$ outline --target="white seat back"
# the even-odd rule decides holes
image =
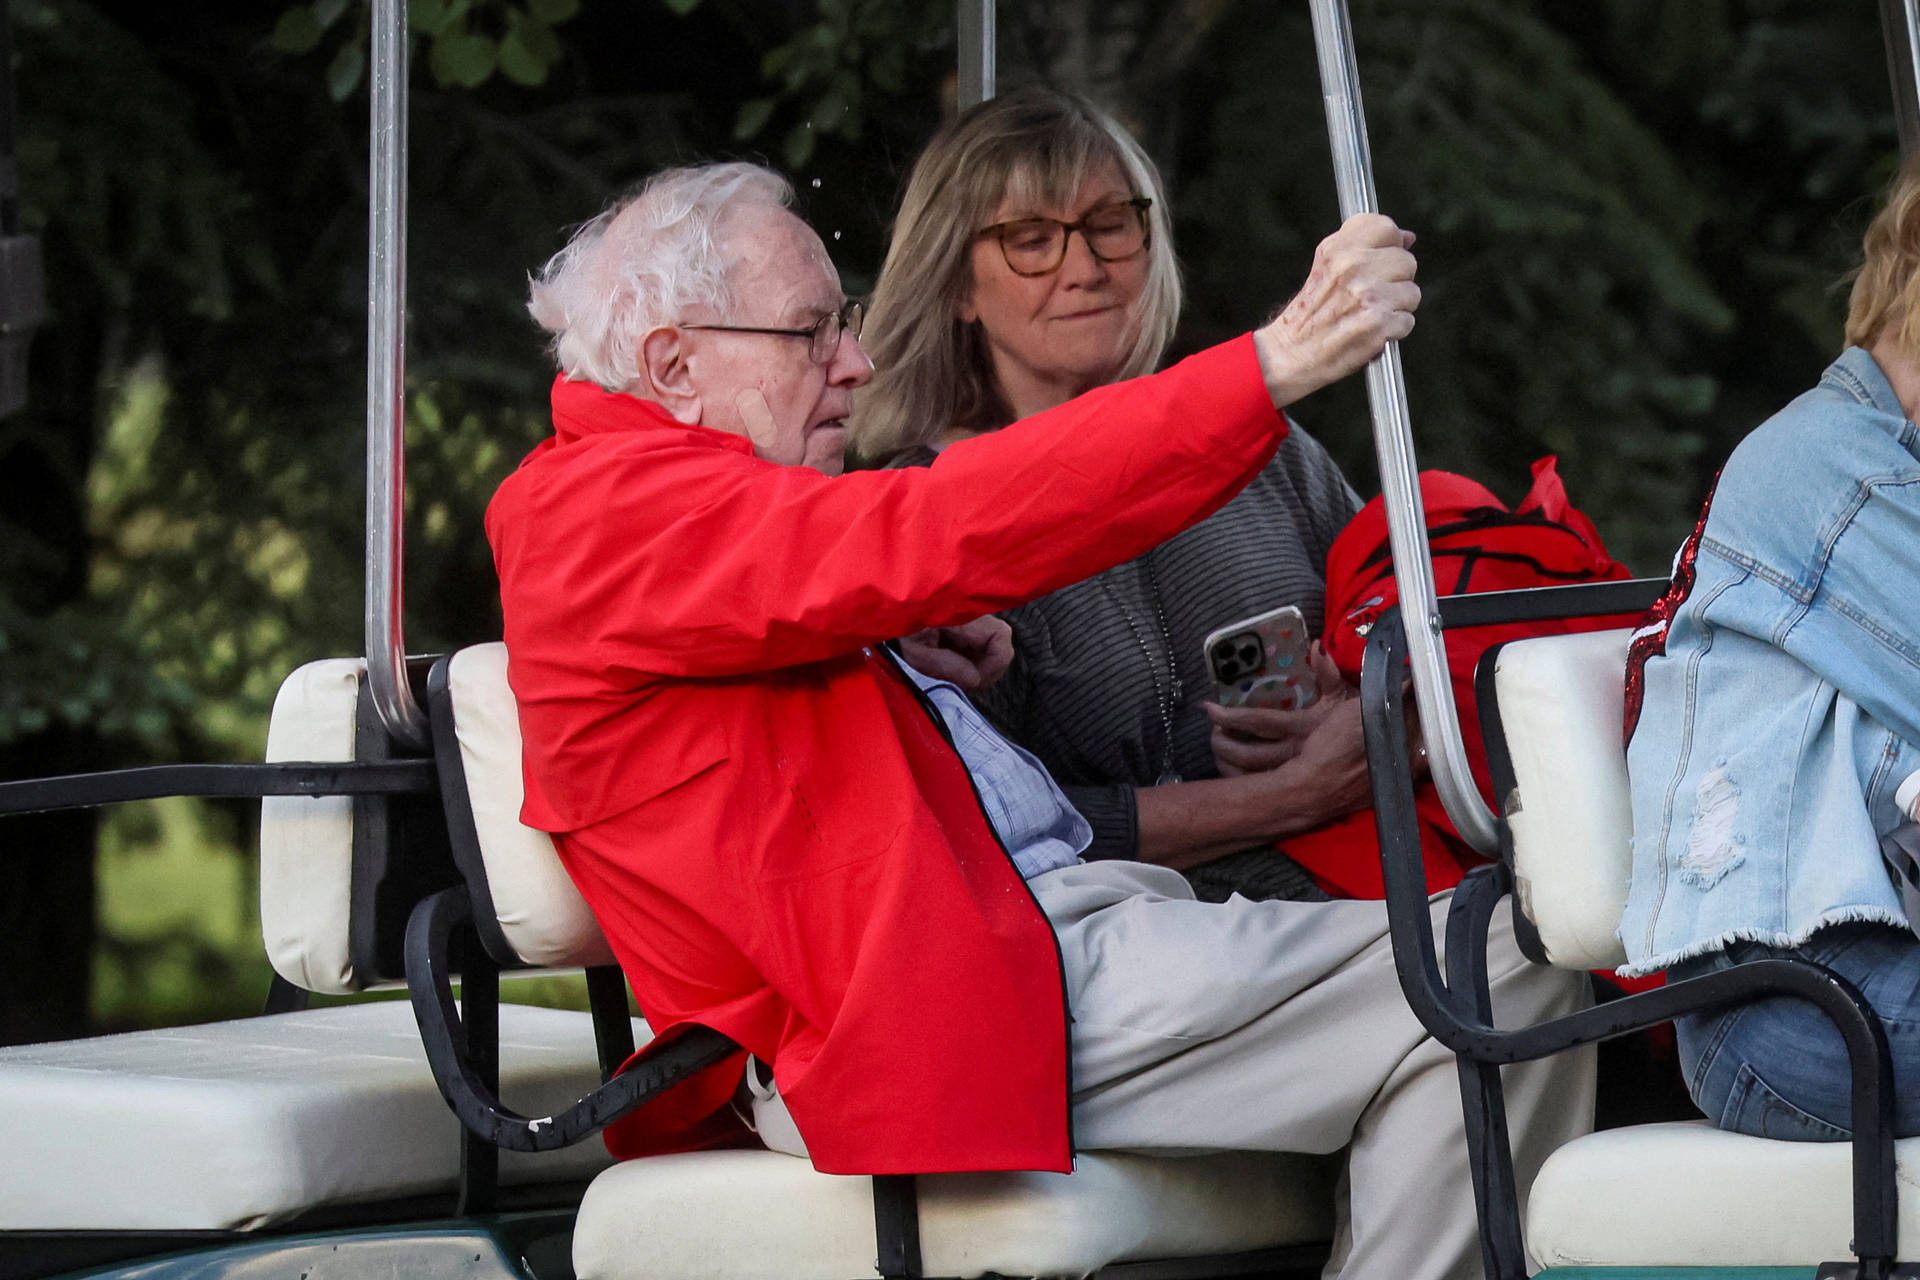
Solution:
[[[260,912],[264,946],[275,971],[288,981],[314,993],[345,994],[367,985],[354,973],[349,944],[353,840],[353,800],[340,797],[270,797],[263,800],[260,836]],[[349,761],[354,759],[358,692],[366,670],[364,659],[327,659],[305,664],[287,677],[277,695],[270,720],[265,757],[269,761]]]
[[[517,703],[507,681],[506,645],[497,642],[460,649],[449,661],[448,678],[459,748],[488,888],[502,935],[521,962],[538,967],[569,967],[613,964],[615,959],[601,930],[559,859],[550,836],[520,823],[524,786]]]
[[[1548,959],[1557,966],[1579,969],[1614,968],[1626,962],[1616,931],[1626,900],[1631,864],[1632,819],[1623,735],[1624,681],[1629,629],[1519,640],[1502,646],[1494,657],[1496,702],[1514,779],[1513,788],[1500,800],[1512,841],[1516,899],[1537,930]]]

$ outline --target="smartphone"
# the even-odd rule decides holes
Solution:
[[[1310,661],[1310,640],[1301,610],[1294,606],[1285,606],[1212,631],[1204,641],[1205,659],[1214,684],[1218,702],[1224,706],[1254,705],[1287,709],[1302,709],[1317,700],[1319,686]]]

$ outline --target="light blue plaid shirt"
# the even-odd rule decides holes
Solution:
[[[958,751],[971,774],[988,817],[1023,878],[1030,880],[1049,871],[1074,864],[1092,839],[1092,829],[1033,755],[1004,738],[983,716],[960,689],[950,683],[929,678],[902,661],[901,668],[916,682],[939,712]]]

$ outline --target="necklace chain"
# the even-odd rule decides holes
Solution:
[[[1102,588],[1120,612],[1125,623],[1140,649],[1151,679],[1162,732],[1163,748],[1156,786],[1183,781],[1172,765],[1174,713],[1181,703],[1183,692],[1156,572],[1149,551],[1141,560],[1164,656],[1167,675],[1164,694],[1160,669],[1140,625],[1105,575],[1099,577]]]

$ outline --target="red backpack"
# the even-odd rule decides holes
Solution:
[[[1508,510],[1486,487],[1457,474],[1429,470],[1420,475],[1437,594],[1444,595],[1624,579],[1630,571],[1608,554],[1590,518],[1569,503],[1551,455],[1533,464],[1533,487],[1515,510]],[[1349,680],[1357,682],[1368,633],[1385,609],[1398,602],[1383,502],[1377,498],[1366,505],[1335,539],[1328,556],[1323,646]],[[1380,899],[1384,894],[1374,813],[1368,808],[1284,842],[1284,852],[1308,869],[1324,889],[1338,897]],[[1474,694],[1474,672],[1484,650],[1506,640],[1632,625],[1639,615],[1508,624],[1447,631],[1447,656],[1468,759],[1483,795],[1493,802]],[[1457,835],[1430,780],[1415,788],[1429,893],[1453,887],[1482,859]]]

